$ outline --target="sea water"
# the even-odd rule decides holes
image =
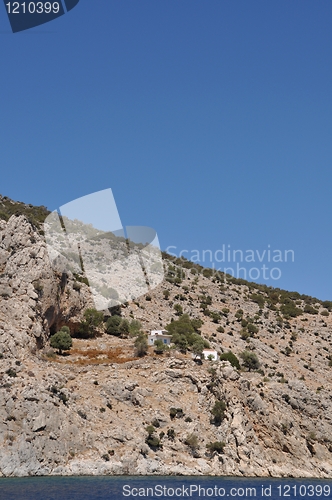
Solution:
[[[259,499],[283,499],[287,500],[316,499],[332,499],[332,479],[283,479],[221,477],[157,476],[142,477],[138,476],[124,476],[62,477],[51,477],[9,478],[0,478],[0,500],[118,500],[146,498],[163,499],[183,499],[187,498],[198,499],[224,499],[235,500],[252,498]]]

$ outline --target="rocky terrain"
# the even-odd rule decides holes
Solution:
[[[85,309],[95,307],[85,279],[71,273],[56,273],[50,265],[41,223],[48,211],[0,198],[0,476],[96,474],[218,475],[292,477],[332,477],[332,431],[331,354],[332,304],[295,293],[281,291],[214,274],[190,263],[164,255],[166,279],[152,292],[121,306],[121,315],[125,318],[139,320],[146,333],[155,328],[163,328],[183,314],[202,320],[201,335],[220,353],[232,352],[241,364],[240,369],[228,361],[194,361],[190,350],[171,349],[163,354],[156,354],[151,347],[145,357],[135,357],[134,338],[109,335],[101,329],[98,336],[86,339],[77,337]],[[50,349],[49,337],[65,325],[70,327],[74,347],[64,356],[57,355]],[[245,350],[255,354],[260,364],[249,371],[240,356]],[[217,402],[222,402],[221,418],[217,422],[214,412]],[[113,311],[105,311],[106,319]]]

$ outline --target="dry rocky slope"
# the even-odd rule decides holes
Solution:
[[[255,352],[260,362],[260,371],[238,370],[225,361],[196,363],[189,352],[184,354],[172,349],[169,354],[157,355],[151,349],[146,357],[135,358],[132,338],[123,339],[105,334],[93,339],[75,339],[70,355],[49,357],[49,337],[63,325],[68,325],[74,335],[86,309],[93,306],[88,287],[72,275],[56,275],[51,269],[42,232],[23,214],[28,207],[20,204],[18,211],[0,221],[0,476],[106,474],[211,475],[321,477],[332,478],[331,373],[331,316],[322,302],[295,294],[286,294],[230,279],[224,283],[207,272],[197,274],[188,262],[175,281],[179,262],[165,261],[167,279],[147,296],[122,306],[122,316],[140,320],[144,330],[163,327],[178,317],[173,305],[180,304],[184,313],[203,320],[201,334],[220,352],[232,351],[241,360],[240,353],[246,350]],[[213,422],[211,411],[216,401],[226,402],[225,417],[218,426]],[[146,445],[147,425],[155,425],[155,437],[160,435],[160,447]],[[210,452],[205,445],[216,441],[226,443],[222,452]],[[248,336],[245,321],[256,326],[257,331]],[[0,198],[0,205],[13,206],[9,199]],[[286,314],[294,307],[295,300],[298,315]],[[181,409],[176,416],[170,414],[171,407]],[[167,289],[171,293],[167,300],[163,292]]]

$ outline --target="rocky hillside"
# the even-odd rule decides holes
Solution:
[[[151,347],[146,356],[135,357],[134,337],[107,334],[101,325],[93,338],[79,338],[79,331],[85,310],[94,306],[85,278],[71,272],[56,274],[50,266],[41,224],[48,210],[12,202],[7,198],[0,199],[0,475],[7,476],[58,474],[157,474],[332,477],[331,328],[332,304],[293,292],[287,292],[220,276],[187,261],[175,260],[164,254],[166,278],[154,291],[122,306],[117,312],[129,320],[139,320],[145,333],[154,328],[162,328],[186,314],[192,319],[200,320],[200,334],[217,352],[229,356],[230,361],[194,361],[189,347],[156,354]],[[65,355],[59,356],[50,349],[49,337],[65,325],[70,327],[74,347]],[[255,363],[247,364],[248,353],[256,354]],[[106,319],[113,311],[104,311]]]

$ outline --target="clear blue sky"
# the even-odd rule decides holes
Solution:
[[[266,267],[279,267],[283,273],[279,280],[256,280],[264,283],[332,300],[332,204],[331,200],[332,174],[332,4],[330,0],[311,1],[303,0],[236,0],[159,0],[82,0],[70,13],[50,23],[26,32],[11,34],[4,6],[0,5],[1,76],[0,127],[1,194],[29,203],[45,205],[51,209],[92,192],[111,187],[124,225],[146,225],[156,229],[163,249],[171,245],[180,249],[217,250],[228,244],[235,250],[294,249],[295,262],[271,264],[264,260]],[[246,266],[262,267],[258,262]]]

